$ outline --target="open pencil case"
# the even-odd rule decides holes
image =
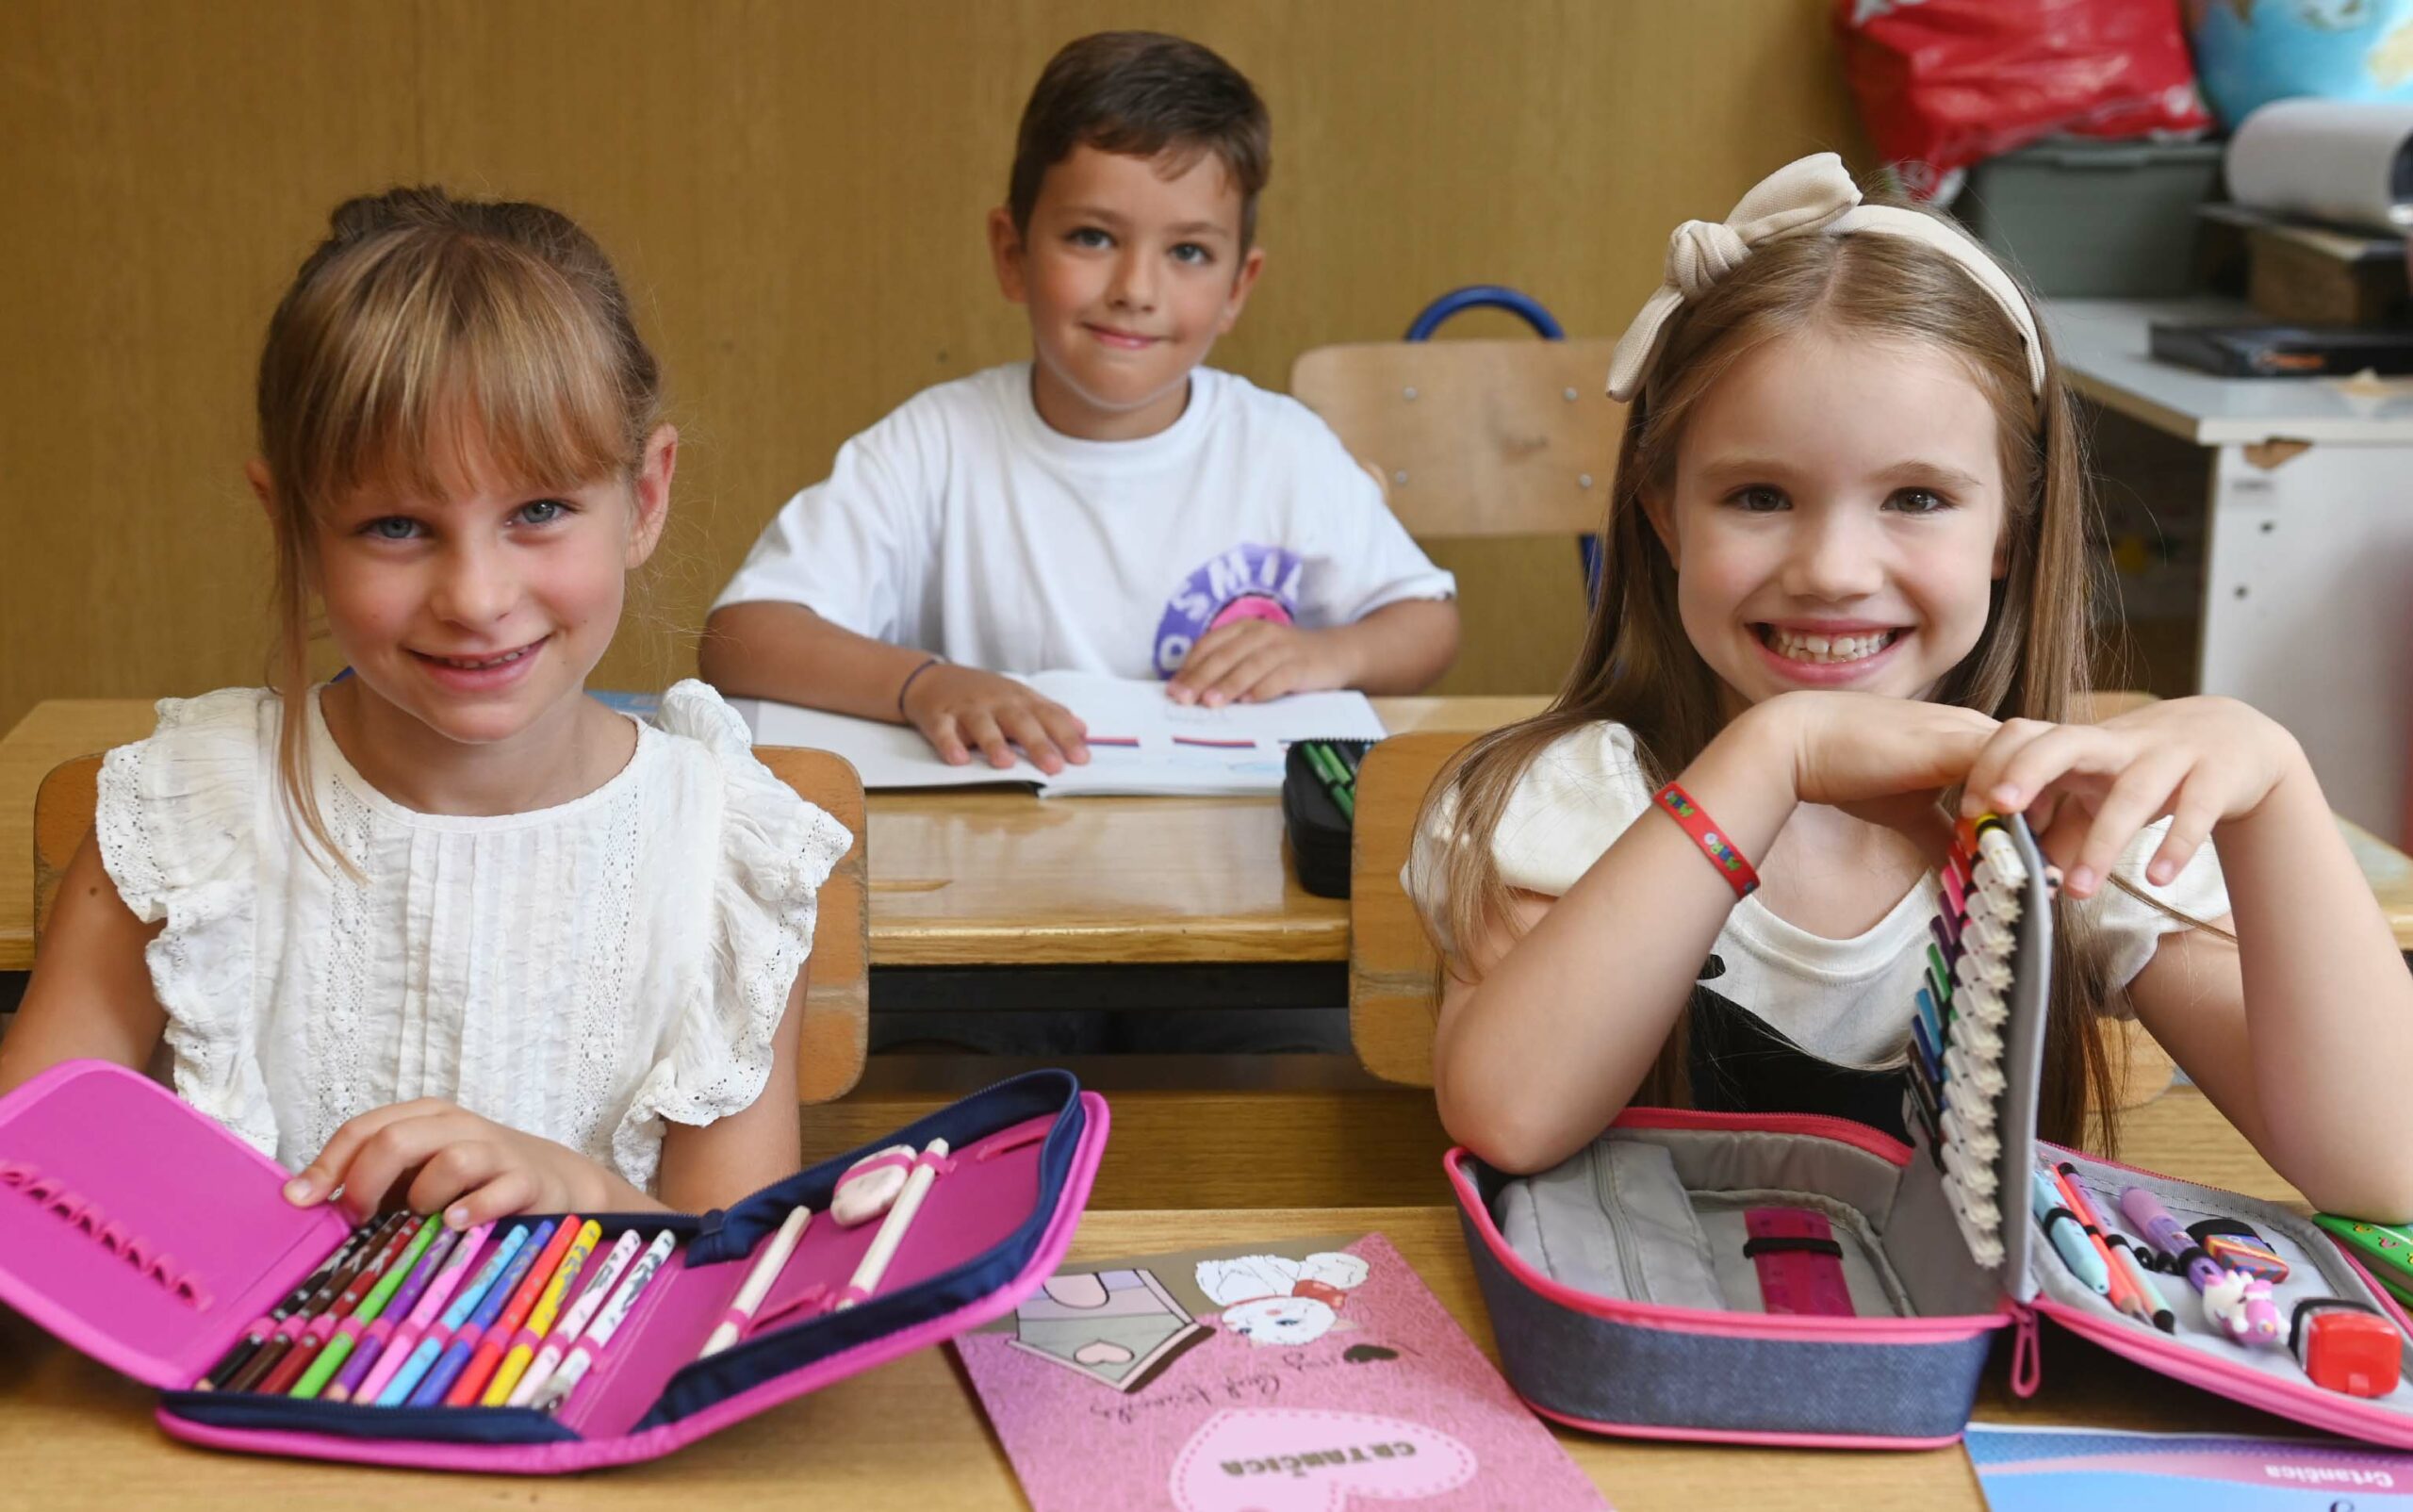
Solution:
[[[2308,1220],[2266,1202],[2133,1169],[2034,1140],[2052,921],[2042,861],[2023,823],[1994,820],[2012,850],[2000,866],[1981,866],[1972,845],[1947,867],[1928,1003],[1918,1004],[1904,1099],[1910,1143],[1844,1118],[1633,1109],[1568,1162],[1528,1178],[1501,1175],[1460,1147],[1445,1162],[1508,1379],[1534,1410],[1568,1425],[1615,1435],[1809,1446],[1919,1448],[1954,1442],[1965,1428],[1996,1329],[2016,1328],[2011,1384],[2024,1397],[2039,1387],[2039,1315],[2162,1374],[2316,1427],[2382,1444],[2413,1448],[2406,1317],[2352,1257]],[[2398,1384],[2379,1396],[2350,1395],[2313,1383],[2283,1331],[2274,1342],[2243,1343],[2218,1330],[2186,1277],[2156,1272],[2142,1278],[2169,1316],[2168,1332],[2087,1287],[2042,1234],[2029,1197],[2039,1159],[2070,1175],[2104,1233],[2152,1253],[2121,1206],[2126,1188],[2143,1188],[2181,1224],[2242,1220],[2289,1268],[2268,1299],[2282,1323],[2355,1311]],[[2342,1307],[2297,1309],[2314,1299],[2339,1299]],[[2001,903],[1978,902],[1985,880]]]
[[[1343,812],[1335,790],[1348,791],[1354,803],[1354,774],[1373,741],[1327,739],[1293,742],[1287,749],[1280,800],[1290,854],[1302,889],[1318,896],[1346,898],[1350,893],[1354,812]],[[1318,764],[1325,754],[1343,763],[1349,781],[1337,782],[1330,769]]]
[[[949,1146],[875,1294],[844,1310],[831,1309],[880,1224],[842,1227],[826,1214],[835,1181],[862,1151],[818,1164],[710,1214],[598,1215],[604,1245],[628,1229],[674,1232],[677,1245],[557,1415],[524,1406],[392,1406],[190,1389],[249,1328],[342,1245],[353,1228],[337,1209],[288,1206],[283,1169],[155,1083],[113,1064],[80,1060],[55,1067],[0,1101],[0,1299],[86,1355],[164,1391],[157,1418],[171,1436],[219,1448],[434,1469],[546,1473],[652,1458],[802,1393],[950,1338],[1010,1310],[1056,1271],[1075,1231],[1108,1136],[1107,1105],[1059,1070],[1017,1076],[932,1113],[880,1142]],[[760,1250],[798,1204],[814,1213],[737,1344],[699,1360],[703,1341],[726,1317]]]

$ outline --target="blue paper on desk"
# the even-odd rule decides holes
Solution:
[[[2085,1512],[2094,1508],[2129,1512],[2314,1512],[2413,1507],[2413,1455],[2363,1450],[2336,1439],[2105,1432],[2077,1428],[2009,1426],[1972,1422],[1964,1440],[1991,1512]]]

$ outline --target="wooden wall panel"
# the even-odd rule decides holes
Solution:
[[[1464,282],[1507,282],[1541,297],[1574,333],[1612,336],[1657,279],[1667,229],[1683,217],[1719,215],[1757,175],[1800,151],[1857,147],[1822,0],[1196,0],[1184,4],[695,0],[448,0],[345,4],[305,0],[31,0],[12,7],[0,88],[0,196],[17,222],[0,244],[0,729],[42,697],[182,693],[260,676],[267,540],[238,470],[250,447],[249,378],[270,306],[338,197],[402,179],[551,200],[590,225],[623,266],[667,367],[685,440],[673,529],[650,590],[600,672],[605,684],[651,687],[693,666],[688,631],[778,502],[825,471],[837,443],[927,383],[1026,353],[1026,332],[989,278],[980,218],[1002,195],[1014,120],[1036,70],[1062,41],[1103,25],[1162,25],[1210,43],[1256,79],[1275,116],[1275,174],[1260,220],[1270,265],[1247,315],[1214,360],[1273,387],[1306,346],[1394,336],[1429,297]],[[1436,552],[1464,575],[1472,634],[1452,690],[1532,691],[1554,687],[1582,619],[1570,547],[1554,542],[1457,543]],[[1453,321],[1450,335],[1512,335],[1502,317]]]

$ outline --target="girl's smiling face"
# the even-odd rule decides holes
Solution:
[[[612,476],[569,490],[532,488],[512,479],[474,433],[460,437],[457,480],[437,499],[402,498],[385,488],[365,487],[337,501],[317,522],[314,554],[328,632],[368,692],[447,743],[475,746],[511,742],[574,700],[617,629],[627,573],[649,556],[663,524],[675,452],[675,432],[665,425],[651,439],[636,478]]]
[[[1646,490],[1650,523],[1677,567],[1679,610],[1687,638],[1726,688],[1732,710],[1795,689],[1839,688],[1905,697],[1926,696],[1978,643],[1989,617],[1991,583],[2006,570],[2006,508],[1994,408],[1962,360],[1925,342],[1844,337],[1813,325],[1748,350],[1700,396],[1681,435],[1672,491]]]

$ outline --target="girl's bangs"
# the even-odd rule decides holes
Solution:
[[[635,468],[640,439],[628,434],[629,400],[616,389],[612,344],[561,274],[534,260],[456,243],[385,289],[366,288],[353,320],[332,324],[353,337],[321,367],[325,381],[301,435],[308,496],[319,508],[364,489],[402,499],[445,499],[500,478],[531,491],[566,491]]]

